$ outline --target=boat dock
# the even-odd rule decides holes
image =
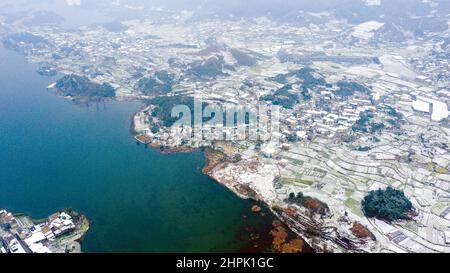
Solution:
[[[139,142],[145,145],[150,144],[152,142],[152,138],[151,137],[146,135],[141,134],[136,136],[135,135],[135,139]]]

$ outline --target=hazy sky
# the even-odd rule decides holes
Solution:
[[[323,12],[331,13],[338,19],[345,19],[352,23],[360,23],[369,20],[380,20],[386,22],[390,20],[397,20],[405,18],[430,15],[429,17],[445,16],[450,14],[450,0],[435,0],[431,1],[417,0],[282,0],[157,0],[31,0],[0,0],[0,14],[11,16],[20,12],[45,11],[51,11],[63,17],[67,22],[84,21],[88,24],[92,21],[107,21],[146,16],[149,11],[159,8],[174,10],[189,10],[194,12],[194,17],[198,19],[219,18],[233,18],[266,16],[273,19],[295,21],[301,11],[318,13]]]

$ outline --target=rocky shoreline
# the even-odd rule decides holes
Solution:
[[[322,214],[313,209],[316,205],[320,203],[328,207],[324,202],[310,202],[304,206],[300,206],[279,199],[274,187],[274,183],[279,175],[279,166],[272,164],[265,164],[257,155],[243,155],[232,144],[222,141],[214,142],[211,146],[203,147],[176,146],[172,147],[164,147],[156,138],[143,141],[138,139],[140,133],[136,129],[135,120],[133,115],[131,130],[137,141],[160,151],[165,154],[173,154],[201,150],[205,153],[206,163],[202,170],[203,173],[218,183],[224,186],[242,199],[253,200],[260,202],[280,221],[285,228],[296,235],[296,239],[300,240],[315,252],[323,253],[328,252],[366,252],[376,248],[378,244],[373,235],[361,230],[362,225],[350,220],[347,216],[337,217],[327,209],[328,213]],[[298,241],[294,242],[289,241],[290,246],[285,247],[281,246],[277,247],[281,252],[300,248]],[[284,234],[277,231],[280,225],[276,225],[273,234]],[[314,197],[309,200],[314,201]]]
[[[273,222],[273,228],[270,233],[273,237],[272,248],[273,252],[288,253],[293,253],[304,252],[305,248],[309,252],[314,252],[318,250],[312,247],[307,240],[306,240],[286,223],[286,219],[279,214],[252,189],[247,186],[234,183],[230,181],[218,179],[213,174],[213,170],[221,164],[226,164],[226,156],[222,153],[212,149],[213,148],[206,148],[205,151],[206,165],[201,171],[206,175],[218,183],[226,187],[227,188],[239,197],[243,199],[251,199],[262,203],[276,219]],[[262,209],[256,205],[251,208],[254,213],[259,213]]]
[[[273,214],[269,208],[264,204],[260,202],[252,200],[248,200],[251,207],[244,212],[243,217],[245,222],[241,232],[238,235],[240,241],[244,242],[244,247],[238,251],[242,253],[313,253],[313,250],[303,239],[293,232]],[[249,217],[249,214],[253,214],[257,216],[259,220],[258,224],[246,222]]]
[[[295,234],[316,252],[324,253],[329,252],[362,252],[375,246],[376,242],[375,236],[362,225],[357,222],[352,222],[347,217],[342,217],[338,219],[324,217],[306,208],[301,208],[289,204],[285,204],[281,207],[277,204],[272,204],[272,199],[267,197],[271,194],[265,187],[260,185],[268,182],[260,179],[267,170],[254,159],[247,159],[237,162],[233,162],[233,159],[228,158],[226,154],[211,148],[205,149],[206,165],[203,170],[204,174],[226,187],[240,197],[246,199],[251,199],[257,201],[262,202],[279,221]],[[295,249],[299,246],[298,242],[294,242],[285,247],[280,245],[278,248],[282,253],[288,249]],[[280,225],[276,226],[274,234],[283,234],[278,231]],[[255,183],[255,180],[260,180]]]
[[[210,148],[206,148],[205,151],[206,165],[201,171],[206,175],[218,183],[224,186],[230,190],[238,196],[243,199],[252,199],[260,201],[260,198],[258,198],[257,193],[248,186],[235,183],[231,180],[222,180],[218,179],[213,175],[213,171],[218,165],[222,164],[226,164],[226,156],[222,153],[214,150]]]
[[[164,154],[188,153],[198,151],[203,151],[206,159],[206,163],[201,172],[218,183],[224,186],[240,198],[245,199],[249,199],[262,203],[261,206],[267,207],[267,210],[277,219],[272,222],[273,229],[272,229],[266,234],[255,236],[258,238],[249,238],[249,242],[257,239],[269,237],[271,246],[269,250],[273,252],[294,253],[302,252],[305,250],[308,252],[314,252],[314,249],[298,234],[290,229],[290,227],[284,223],[284,219],[277,214],[253,189],[245,185],[237,183],[231,183],[215,178],[212,172],[217,166],[224,163],[228,160],[223,153],[208,147],[196,148],[183,146],[173,147],[164,147],[154,142],[143,145],[145,145]],[[132,116],[131,121],[130,132],[135,136],[139,135],[134,126],[134,120]],[[255,204],[251,209],[251,213],[261,213],[261,207]],[[252,250],[244,250],[248,252]],[[136,140],[141,143],[137,138]]]

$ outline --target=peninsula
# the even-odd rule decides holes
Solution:
[[[0,210],[0,253],[81,253],[81,243],[83,238],[88,231],[90,226],[89,220],[83,215],[71,209],[66,209],[50,215],[47,219],[35,220],[24,214],[13,214],[5,210]]]

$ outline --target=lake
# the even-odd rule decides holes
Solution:
[[[250,212],[252,202],[239,199],[234,194],[200,172],[206,161],[202,152],[170,155],[164,155],[136,143],[129,130],[131,117],[142,105],[138,102],[107,102],[81,106],[51,93],[45,89],[55,78],[38,76],[35,65],[27,64],[23,57],[14,52],[0,47],[0,207],[16,213],[24,213],[36,218],[46,217],[58,210],[69,207],[83,213],[93,222],[92,227],[83,242],[82,249],[86,252],[235,252],[247,247],[247,233],[258,231],[266,232],[271,222],[271,217],[261,217]]]

